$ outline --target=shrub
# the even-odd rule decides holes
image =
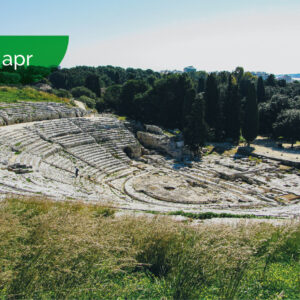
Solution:
[[[98,112],[103,112],[103,111],[106,107],[104,100],[100,98],[98,98],[96,102],[95,108],[96,108]]]
[[[63,98],[71,98],[72,96],[72,94],[67,90],[63,89],[59,89],[57,90],[53,90],[53,93],[57,96]]]
[[[5,84],[16,84],[20,83],[21,78],[20,74],[16,73],[6,72],[0,72],[0,83]]]
[[[90,98],[86,96],[81,96],[80,98],[79,96],[79,101],[80,101],[86,104],[87,106],[88,107],[94,109],[96,105],[96,103],[95,99]]]

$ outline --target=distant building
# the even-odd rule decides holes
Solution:
[[[196,72],[196,68],[193,67],[193,66],[189,66],[184,68],[184,72],[188,73],[192,72]]]
[[[264,72],[251,72],[251,74],[258,77],[262,77],[263,80],[266,80],[269,75],[268,73]]]
[[[176,70],[163,70],[159,72],[162,74],[180,74],[184,72],[177,70]]]
[[[292,82],[293,80],[293,78],[291,76],[287,75],[280,75],[275,77],[277,78],[275,79],[281,80],[282,79],[286,81],[288,83]]]

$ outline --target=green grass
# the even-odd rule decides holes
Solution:
[[[253,219],[271,219],[274,217],[266,216],[258,216],[251,214],[241,214],[221,213],[207,212],[199,213],[195,213],[180,211],[176,211],[174,212],[169,212],[168,215],[178,215],[186,217],[193,219],[199,219],[199,220],[203,219],[222,218],[232,218]]]
[[[8,198],[0,202],[0,299],[196,299],[299,299],[299,267],[300,227],[299,222],[276,227],[269,224],[241,223],[237,226],[221,225],[209,226],[204,224],[194,227],[173,221],[168,217],[159,216],[150,218],[129,216],[115,217],[115,210],[99,205],[90,205],[74,202],[53,202],[44,198]]]
[[[255,162],[256,164],[256,165],[261,163],[262,161],[263,160],[256,157],[249,156],[249,158],[248,156],[249,161]]]
[[[169,137],[173,137],[176,135],[166,130],[163,130],[163,133]]]
[[[15,87],[0,87],[0,103],[16,103],[20,101],[41,102],[47,101],[50,102],[57,102],[61,103],[70,104],[70,100],[69,99],[57,97],[56,95],[47,93],[46,92],[38,91],[32,88],[28,87],[19,88]]]
[[[125,116],[118,116],[118,120],[122,121],[126,121],[127,119],[127,117]]]

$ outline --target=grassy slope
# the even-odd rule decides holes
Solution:
[[[28,87],[21,88],[11,87],[0,87],[0,103],[15,103],[19,101],[41,102],[45,101],[52,102],[69,103],[70,101],[69,99],[63,98],[58,97],[55,95],[40,91],[38,91],[32,88]]]
[[[45,199],[19,199],[9,198],[0,203],[0,298],[78,298],[123,299],[127,298],[176,299],[231,299],[235,297],[239,299],[279,299],[282,295],[287,299],[296,299],[299,295],[299,257],[300,227],[298,222],[282,228],[267,224],[245,225],[241,223],[238,227],[201,225],[195,229],[163,217],[146,218],[122,217],[114,218],[114,211],[101,206],[52,202]]]

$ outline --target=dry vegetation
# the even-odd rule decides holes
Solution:
[[[37,298],[73,298],[126,299],[131,298],[172,299],[275,299],[283,298],[294,299],[299,298],[299,261],[300,225],[296,222],[284,227],[277,227],[265,223],[247,226],[242,222],[237,226],[213,226],[200,225],[194,228],[174,222],[168,217],[114,217],[114,210],[104,207],[79,203],[53,202],[46,199],[18,198],[8,198],[0,203],[0,299]]]
[[[41,102],[56,102],[68,104],[70,103],[70,100],[66,98],[61,98],[53,94],[47,93],[48,92],[39,91],[33,88],[29,87],[22,87],[22,88],[3,86],[5,87],[0,87],[0,102],[7,103],[15,103],[19,101]]]

